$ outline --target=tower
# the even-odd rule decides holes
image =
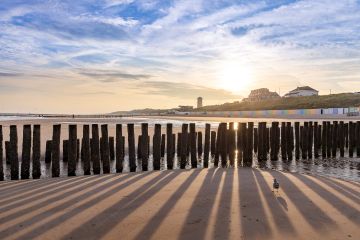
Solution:
[[[201,108],[203,105],[203,101],[202,103],[203,99],[202,97],[198,97],[197,100],[197,108]]]

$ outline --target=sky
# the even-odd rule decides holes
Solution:
[[[202,96],[206,105],[237,101],[248,95],[251,89],[265,87],[282,95],[298,86],[308,85],[318,90],[321,94],[360,91],[360,0],[305,0],[301,1],[279,0],[84,0],[0,0],[0,112],[73,113],[105,113],[123,110],[150,108],[171,108],[180,105],[196,105],[196,97]]]

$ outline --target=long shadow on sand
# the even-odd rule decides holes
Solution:
[[[201,171],[202,170],[194,170],[192,174],[186,179],[170,197],[166,203],[161,207],[142,229],[136,236],[134,239],[144,239],[145,236],[149,240],[153,235],[157,229],[157,226],[160,226],[164,221],[167,216],[177,203],[179,201],[182,199],[182,196],[189,187],[195,180],[196,182],[197,177]]]
[[[258,182],[263,195],[264,195],[268,206],[271,212],[272,219],[275,223],[280,232],[285,233],[287,233],[295,237],[296,233],[296,232],[291,220],[288,216],[286,210],[287,212],[287,206],[286,202],[284,203],[285,200],[281,198],[275,198],[271,188],[269,186],[261,172],[258,170],[254,169],[253,172]],[[286,204],[286,207],[284,207],[285,205]]]
[[[181,231],[179,235],[179,239],[204,239],[208,225],[210,217],[211,211],[213,209],[221,178],[224,172],[224,169],[209,169],[205,177],[197,194],[194,199],[187,216]]]
[[[148,200],[158,192],[181,173],[178,171],[167,171],[161,173],[157,176],[149,181],[145,183],[131,193],[125,198],[120,199],[120,200],[102,212],[85,222],[79,227],[62,237],[62,239],[87,239],[89,235],[96,239],[100,239],[109,232],[118,224],[124,219],[138,208],[145,204],[147,200]],[[114,195],[118,191],[113,191]],[[94,223],[97,226],[94,229]],[[132,201],[128,202],[130,198]]]
[[[341,199],[331,192],[327,190],[323,187],[314,181],[309,177],[304,175],[294,174],[294,177],[298,178],[301,181],[307,186],[310,188],[322,198],[336,209],[349,220],[359,225],[360,223],[360,212],[356,209]]]
[[[239,184],[239,188],[240,210],[240,217],[243,233],[243,237],[247,239],[255,239],[260,238],[265,239],[272,236],[272,232],[269,224],[269,220],[265,213],[263,204],[260,197],[259,190],[256,186],[255,177],[254,179],[253,170],[243,169],[246,170],[242,172],[240,168],[238,172]]]
[[[325,231],[326,229],[336,227],[336,224],[327,214],[314,204],[314,202],[305,195],[302,190],[286,177],[283,173],[275,171],[269,171],[270,174],[280,182],[280,187],[282,191],[284,191],[287,196],[290,200],[296,207],[299,211],[302,216],[315,231]],[[311,212],[312,217],[307,216]]]

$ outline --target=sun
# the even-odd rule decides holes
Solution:
[[[251,67],[246,66],[246,67],[236,63],[226,63],[219,69],[218,76],[218,87],[230,91],[234,93],[239,93],[248,90],[248,89],[253,82],[254,80],[254,75],[252,71]]]

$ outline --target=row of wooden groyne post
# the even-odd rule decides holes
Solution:
[[[296,159],[328,158],[341,157],[345,157],[345,149],[350,157],[360,157],[360,121],[346,123],[342,121],[324,121],[320,124],[312,121],[300,123],[282,122],[272,122],[271,125],[261,121],[255,128],[253,122],[243,123],[220,123],[216,131],[211,131],[211,125],[205,123],[204,140],[202,131],[197,132],[195,123],[182,124],[181,131],[175,134],[171,123],[166,124],[166,133],[162,133],[162,128],[161,124],[155,124],[152,142],[153,170],[160,170],[162,158],[167,169],[173,169],[176,154],[179,166],[183,170],[190,163],[191,168],[197,168],[201,157],[202,167],[208,168],[210,155],[215,167],[240,166],[251,167],[256,157],[258,162],[270,160],[275,161],[281,159],[285,161]],[[76,176],[77,161],[81,158],[84,173],[85,175],[105,173],[111,173],[111,161],[115,160],[116,172],[123,172],[125,154],[125,138],[122,124],[116,124],[116,137],[108,136],[108,124],[102,124],[99,129],[99,124],[83,125],[81,144],[77,136],[77,125],[68,125],[69,139],[63,141],[63,153],[61,154],[60,144],[61,138],[61,125],[57,124],[53,126],[52,140],[46,141],[45,162],[51,164],[52,177],[60,177],[60,155],[67,164],[68,176]],[[9,140],[5,142],[5,155],[6,163],[10,165],[10,176],[12,180],[25,179],[33,178],[37,179],[41,177],[41,147],[41,125],[23,125],[23,132],[21,166],[19,162],[17,126],[11,124]],[[130,172],[135,172],[139,162],[143,171],[147,171],[149,167],[150,145],[150,139],[147,123],[141,123],[141,133],[138,137],[138,145],[136,149],[134,125],[130,122],[127,126],[127,137],[128,157]],[[0,124],[0,180],[4,180],[3,157],[3,130]]]

